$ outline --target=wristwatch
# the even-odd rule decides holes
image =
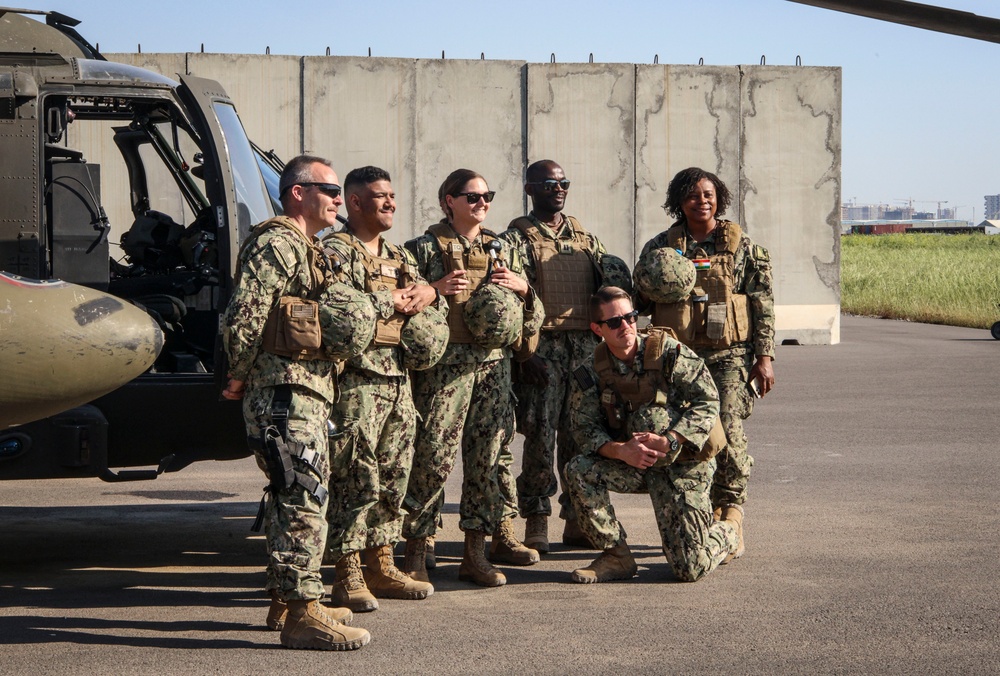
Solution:
[[[679,453],[682,445],[675,435],[671,434],[668,432],[666,436],[668,440],[670,449],[672,455],[676,457]]]

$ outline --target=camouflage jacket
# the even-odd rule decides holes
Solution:
[[[667,386],[667,402],[681,413],[680,419],[672,428],[699,448],[704,445],[719,413],[718,390],[704,361],[682,344],[676,360],[663,358],[663,376]],[[570,404],[571,428],[582,453],[598,456],[598,449],[606,443],[616,440],[614,435],[610,432],[600,400],[599,378],[592,357],[583,368],[594,385],[583,389],[577,377],[572,379]],[[621,361],[608,351],[612,367],[623,376],[634,372],[639,378],[644,374],[643,365],[647,337],[640,333],[637,338],[639,342],[637,353],[631,364]],[[664,350],[665,355],[676,350],[679,343],[668,336]]]
[[[347,361],[346,367],[365,371],[384,376],[402,376],[407,374],[402,362],[402,355],[400,346],[391,346],[377,345],[373,343],[361,354]],[[322,241],[324,246],[336,250],[347,263],[337,272],[339,280],[361,291],[365,291],[367,271],[358,253],[353,247],[331,234],[327,234]],[[387,319],[393,315],[394,309],[392,291],[377,291],[368,294],[376,310],[382,318]],[[380,237],[379,257],[389,258],[390,251],[404,256],[408,262],[415,267],[416,263],[411,253],[404,248],[391,243]],[[355,239],[353,234],[346,227],[340,232],[347,232]],[[418,277],[414,280],[419,283],[424,283],[423,279]]]
[[[269,313],[282,296],[306,297],[312,289],[312,276],[307,260],[308,243],[304,236],[300,237],[281,226],[266,231],[244,250],[239,262],[239,279],[224,314],[223,340],[229,363],[229,376],[246,382],[249,389],[286,384],[300,385],[308,388],[332,402],[336,394],[333,362],[322,360],[293,360],[260,350],[263,331]]]
[[[710,363],[729,355],[752,353],[756,356],[774,357],[775,317],[771,263],[767,249],[755,243],[743,232],[734,259],[734,285],[733,292],[747,294],[752,324],[749,343],[722,349],[699,349],[697,354]],[[689,258],[697,257],[700,250],[706,255],[711,256],[716,253],[716,244],[712,235],[704,242],[696,242],[685,229],[686,252]],[[641,254],[668,246],[667,232],[665,231],[652,238],[643,248]],[[651,309],[651,304],[646,307],[639,308],[644,314]]]
[[[445,276],[445,265],[437,239],[428,232],[407,242],[405,246],[416,258],[417,270],[431,284]],[[475,344],[462,344],[450,343],[439,364],[482,363],[512,357],[510,348],[489,349]],[[531,336],[539,332],[544,318],[544,309],[532,288],[524,303],[523,335]],[[511,271],[525,279],[523,261],[517,250],[507,245],[500,252],[501,258],[507,260]],[[468,249],[473,243],[460,234],[459,241]],[[475,241],[481,240],[481,234]]]

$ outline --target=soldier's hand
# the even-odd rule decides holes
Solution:
[[[513,273],[506,266],[499,266],[493,270],[490,281],[504,287],[512,290],[522,298],[526,297],[529,291],[529,286],[526,280]]]
[[[549,383],[548,369],[544,361],[535,354],[526,361],[519,364],[521,382],[528,385],[543,387],[547,387]]]
[[[469,285],[465,270],[456,270],[449,273],[437,281],[430,284],[435,288],[443,295],[448,296],[453,296],[467,289]]]
[[[619,458],[627,464],[633,467],[644,470],[652,466],[659,458],[664,457],[666,454],[642,442],[634,436],[622,444],[619,450]]]
[[[245,382],[240,380],[229,378],[226,389],[222,391],[222,397],[228,400],[240,400],[243,398],[245,390]]]
[[[770,357],[765,356],[758,357],[749,374],[749,379],[751,383],[757,377],[759,385],[761,398],[772,390],[776,382],[773,368]]]
[[[425,284],[412,284],[408,287],[401,290],[394,290],[393,295],[394,305],[395,309],[405,314],[411,315],[416,314],[421,311],[437,299],[437,292],[432,286]],[[398,296],[400,300],[397,303],[397,291],[401,292]]]

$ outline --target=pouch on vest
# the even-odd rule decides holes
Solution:
[[[723,302],[721,303],[711,303],[707,306],[706,329],[706,335],[708,339],[714,342],[721,340],[725,334],[727,310],[727,303]]]
[[[304,357],[310,353],[319,350],[322,345],[322,329],[320,324],[318,302],[287,296],[281,298],[268,317],[262,338],[262,349],[271,353],[296,359]]]
[[[701,462],[705,462],[713,458],[727,445],[728,441],[723,427],[721,423],[721,419],[717,415],[715,422],[703,447],[694,456],[695,461]]]

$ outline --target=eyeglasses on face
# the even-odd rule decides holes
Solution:
[[[454,196],[456,197],[465,196],[469,204],[477,204],[481,198],[487,203],[493,202],[496,192],[494,191],[489,191],[484,193],[469,192],[459,193]]]
[[[548,180],[532,182],[528,182],[528,185],[532,185],[541,186],[544,192],[556,192],[558,188],[567,192],[571,184],[569,180],[565,179],[561,180],[548,179]]]
[[[341,186],[332,183],[314,182],[302,182],[286,186],[281,192],[282,195],[296,185],[304,187],[316,187],[318,191],[331,198],[334,199],[340,196],[342,191]]]
[[[625,320],[629,324],[635,324],[638,316],[639,312],[634,310],[622,315],[616,316],[602,320],[598,320],[596,324],[604,324],[613,330],[617,330]]]

